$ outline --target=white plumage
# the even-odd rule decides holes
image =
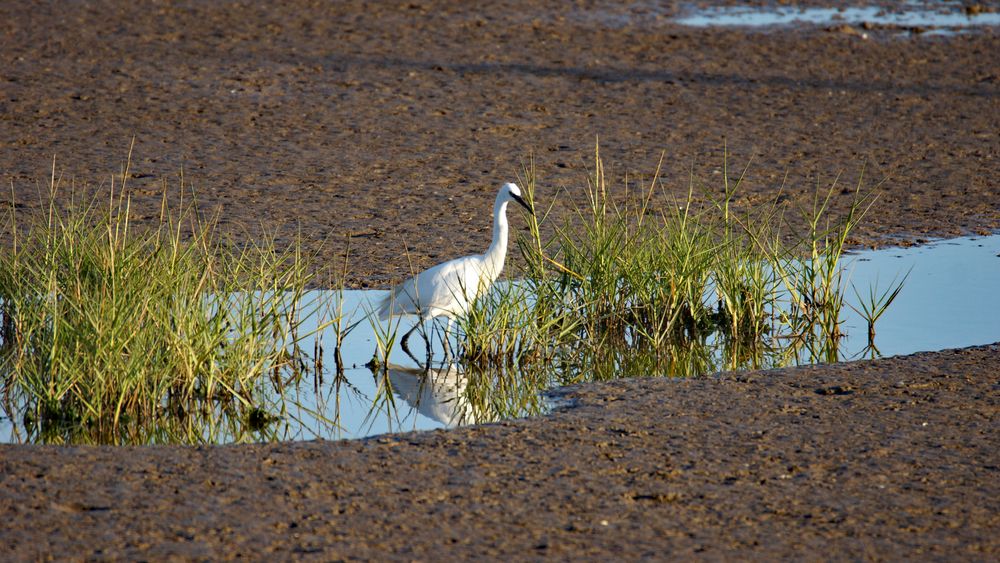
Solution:
[[[500,189],[495,200],[492,242],[484,254],[461,257],[434,266],[410,278],[394,287],[375,310],[382,321],[394,316],[419,315],[419,322],[404,335],[401,343],[404,350],[413,358],[407,346],[407,339],[424,321],[438,317],[447,317],[449,331],[454,320],[467,312],[475,300],[486,291],[499,276],[504,264],[508,240],[508,224],[506,212],[508,202],[514,200],[532,213],[530,206],[522,199],[520,188],[514,183],[506,183]]]

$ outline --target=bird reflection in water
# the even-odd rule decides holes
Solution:
[[[389,364],[387,370],[393,392],[423,416],[439,422],[449,428],[486,421],[481,411],[477,414],[473,404],[469,400],[466,393],[468,378],[453,362],[439,369],[418,369]]]

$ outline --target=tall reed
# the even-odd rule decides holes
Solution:
[[[799,223],[787,220],[787,208],[778,198],[751,211],[733,206],[748,168],[731,182],[725,161],[721,199],[712,199],[712,190],[689,184],[686,198],[678,202],[663,191],[658,168],[647,183],[625,183],[624,188],[612,191],[598,147],[582,199],[584,205],[572,208],[562,224],[545,226],[555,201],[550,201],[542,218],[527,217],[529,232],[516,240],[523,266],[522,281],[501,286],[479,302],[462,326],[467,342],[464,359],[468,364],[523,362],[526,357],[543,357],[555,366],[568,357],[589,368],[593,377],[605,372],[632,373],[637,360],[648,373],[700,374],[711,368],[775,365],[801,361],[833,361],[837,360],[846,276],[842,260],[851,233],[875,200],[858,185],[845,216],[835,217],[830,212],[831,195],[839,191],[836,181],[825,193],[819,192]],[[524,173],[525,198],[538,210],[534,167]],[[557,377],[573,379],[572,368]],[[527,288],[526,294],[510,289]]]
[[[268,387],[285,385],[307,368],[298,345],[305,337],[301,321],[320,305],[303,297],[311,276],[308,259],[297,245],[279,252],[272,237],[258,243],[235,245],[216,236],[214,219],[204,219],[184,196],[190,191],[182,184],[180,209],[170,209],[165,193],[158,227],[136,227],[126,184],[128,165],[117,180],[112,180],[106,205],[96,200],[59,207],[60,187],[53,168],[45,217],[23,218],[11,207],[7,218],[13,245],[0,251],[0,312],[3,318],[0,381],[7,410],[15,408],[34,429],[51,441],[142,442],[155,421],[178,415],[237,420],[240,425],[262,420],[260,407]],[[192,426],[172,441],[200,441],[204,436]]]

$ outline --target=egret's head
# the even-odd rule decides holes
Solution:
[[[501,189],[501,194],[505,194],[510,199],[515,201],[524,207],[530,214],[534,215],[533,210],[523,198],[519,187],[514,183],[506,183]]]

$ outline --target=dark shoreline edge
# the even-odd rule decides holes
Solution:
[[[728,557],[913,557],[986,558],[1000,549],[1000,343],[983,346],[840,364],[733,373],[689,380],[635,379],[576,385],[556,392],[574,403],[546,416],[443,431],[383,435],[357,441],[323,441],[208,447],[114,447],[0,446],[0,512],[7,523],[0,537],[5,552],[19,560],[55,556],[130,558],[341,557],[379,558],[688,557],[700,554]]]

